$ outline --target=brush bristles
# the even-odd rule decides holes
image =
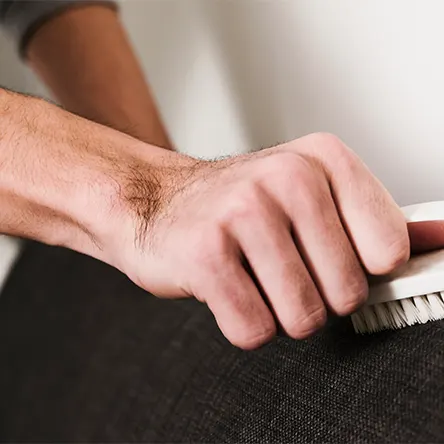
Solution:
[[[444,292],[439,292],[410,298],[362,307],[358,312],[354,313],[351,317],[351,319],[356,333],[371,333],[388,329],[398,329],[417,324],[421,324],[435,320],[444,319]]]

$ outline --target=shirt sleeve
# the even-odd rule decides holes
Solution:
[[[69,8],[89,4],[103,4],[110,7],[116,8],[116,1],[96,0],[92,1],[86,0],[0,0],[0,26],[16,41],[18,50],[22,53],[25,47],[30,38],[41,25],[47,20],[53,16]]]

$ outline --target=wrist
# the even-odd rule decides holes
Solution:
[[[108,241],[114,220],[110,216],[118,198],[120,184],[113,177],[119,144],[123,146],[133,140],[116,132],[67,113],[43,101],[0,90],[0,206],[2,210],[0,217],[0,232],[7,234],[34,239],[49,244],[67,247],[109,262],[107,258]]]
[[[110,163],[110,168],[107,176],[110,183],[105,188],[109,193],[107,201],[111,203],[107,208],[108,220],[113,222],[113,226],[107,226],[107,230],[102,231],[102,236],[108,240],[104,243],[109,246],[107,262],[131,276],[133,270],[138,267],[132,262],[140,253],[146,257],[155,251],[159,233],[158,226],[162,224],[169,225],[172,221],[170,212],[173,202],[180,198],[185,189],[196,177],[201,165],[208,163],[185,155],[137,142],[126,146],[117,153],[117,157]]]
[[[146,249],[155,224],[166,215],[169,203],[195,175],[196,167],[201,163],[186,156],[149,145],[111,129],[70,114],[41,100],[29,98],[0,90],[0,208],[0,232],[35,239],[45,243],[67,247],[95,257],[124,271],[131,267],[129,258],[134,252],[134,248]]]

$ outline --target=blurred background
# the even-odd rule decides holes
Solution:
[[[177,148],[196,156],[209,157],[260,149],[316,131],[328,131],[336,134],[355,150],[392,193],[400,205],[444,198],[444,64],[442,56],[444,44],[444,3],[440,0],[403,1],[307,0],[125,0],[121,2],[122,17],[156,97],[166,124]],[[46,96],[46,92],[29,70],[22,64],[10,42],[0,34],[0,84],[13,89]]]

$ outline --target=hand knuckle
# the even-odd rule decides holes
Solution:
[[[345,144],[343,142],[339,137],[331,133],[325,132],[318,132],[310,135],[309,137],[313,139],[316,144],[321,145],[325,148],[328,149],[341,151],[346,150]]]
[[[225,301],[229,303],[233,312],[239,313],[248,320],[255,316],[256,310],[255,304],[253,299],[249,297],[244,292],[240,290],[238,285],[236,285],[236,282],[227,282],[226,285],[224,297]]]
[[[395,240],[388,244],[384,251],[381,252],[381,259],[378,266],[374,271],[375,274],[385,274],[389,273],[393,271],[403,264],[408,261],[410,254],[410,247],[407,233],[406,235],[398,236]]]
[[[275,333],[275,327],[270,327],[268,328],[251,328],[243,332],[238,332],[234,334],[232,338],[228,338],[232,345],[236,346],[245,350],[252,350],[257,348],[267,343],[274,337]]]
[[[281,150],[276,152],[271,156],[267,157],[266,159],[268,166],[271,170],[275,170],[279,173],[283,169],[290,168],[294,165],[298,163],[300,156],[296,153],[292,151],[287,151]]]
[[[318,146],[322,153],[329,158],[333,160],[336,166],[342,170],[349,170],[355,168],[358,159],[350,148],[337,136],[329,133],[316,133],[313,135],[316,146]]]
[[[199,266],[210,272],[217,272],[221,265],[228,259],[230,254],[228,238],[221,229],[214,229],[209,231],[203,230],[200,233],[198,229],[196,232],[200,235],[192,242],[193,248],[189,259]]]
[[[345,316],[350,314],[357,310],[366,300],[368,295],[368,284],[366,279],[363,275],[362,277],[357,279],[353,279],[350,283],[345,286],[345,290],[339,303],[335,309],[336,314],[340,316]]]
[[[303,196],[308,193],[309,197],[313,194],[311,190],[319,188],[317,184],[319,176],[312,163],[309,159],[299,154],[290,151],[286,152],[280,152],[273,156],[269,156],[269,161],[266,166],[267,170],[262,176],[265,181],[276,189],[286,193],[289,192],[293,193],[296,191],[298,195]]]
[[[290,151],[281,150],[277,150],[265,156],[259,157],[256,161],[256,170],[257,176],[260,180],[264,178],[268,180],[281,175],[283,171],[287,171],[291,165],[295,162],[297,162],[298,154],[294,152]]]
[[[261,192],[259,188],[256,184],[250,184],[232,193],[228,200],[223,207],[223,213],[221,217],[222,224],[240,220],[250,219],[256,217],[260,211],[261,205],[260,201],[261,197],[260,196]]]
[[[283,327],[287,334],[294,339],[305,339],[313,334],[325,324],[326,320],[326,310],[324,305],[317,305],[313,307],[305,309],[304,313],[300,316],[296,316],[293,320],[283,325]]]

